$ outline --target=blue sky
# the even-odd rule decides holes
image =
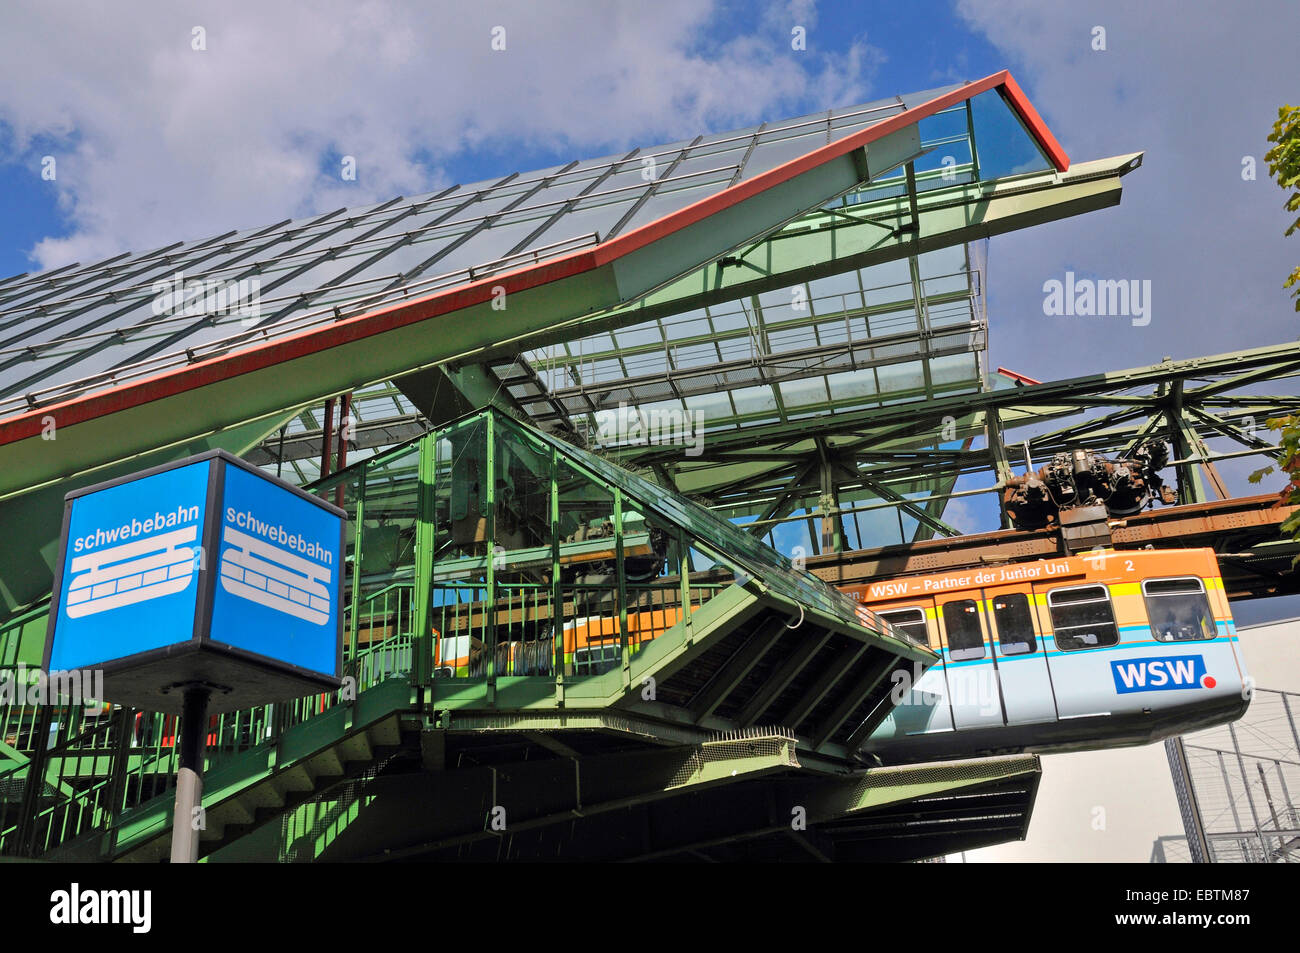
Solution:
[[[981,77],[1005,66],[1005,57],[955,13],[951,3],[868,4],[840,1],[816,3],[815,14],[796,10],[755,27],[752,3],[718,4],[705,24],[682,42],[680,48],[706,59],[716,57],[721,48],[743,37],[762,35],[787,62],[813,71],[825,63],[827,54],[847,55],[856,43],[870,48],[858,88],[866,99]],[[31,252],[41,239],[74,235],[79,223],[72,203],[79,190],[64,177],[52,183],[41,179],[41,158],[48,154],[60,159],[80,141],[76,130],[51,115],[38,136],[25,144],[16,141],[12,112],[0,101],[0,277],[37,269]],[[735,127],[721,116],[706,128],[663,129],[656,122],[644,123],[646,138],[636,139],[636,130],[621,124],[613,125],[610,136],[591,135],[550,142],[511,135],[509,128],[485,129],[486,138],[446,152],[432,143],[410,142],[409,155],[424,177],[423,191],[446,183],[479,181],[518,170],[534,169],[658,140],[655,133],[686,135]],[[854,101],[828,102],[815,86],[782,98],[778,116],[762,110],[762,101],[741,88],[733,90],[736,114],[751,122],[814,111]],[[327,176],[350,145],[342,137],[327,136],[313,157]],[[359,204],[378,198],[367,187],[370,174],[363,160],[351,188],[357,201],[349,203],[346,188],[337,196],[347,204]],[[807,50],[800,53],[790,49],[791,24],[807,25]],[[195,236],[182,208],[177,208],[173,238]],[[211,55],[220,41],[219,20],[208,26]],[[554,45],[556,58],[569,55],[568,43]],[[176,42],[189,41],[188,31],[180,31]],[[510,17],[502,10],[500,18],[510,27]],[[138,52],[144,56],[148,45],[139,42]],[[242,225],[262,224],[259,218]],[[128,165],[120,173],[131,175]]]
[[[25,156],[15,150],[11,128],[0,124],[0,209],[0,276],[4,277],[36,269],[29,252],[40,239],[52,235],[66,235],[73,226],[59,209],[57,185],[40,179],[40,157],[56,148],[56,144],[47,138],[33,144],[33,150]]]

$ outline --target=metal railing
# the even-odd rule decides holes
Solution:
[[[0,741],[4,742],[0,772],[0,855],[38,856],[95,831],[107,831],[127,812],[156,798],[170,795],[178,762],[176,715],[140,712],[130,708],[12,704],[0,707]],[[358,692],[411,672],[413,653],[413,583],[393,583],[363,597],[356,606],[356,626],[349,615],[344,624],[354,637],[345,647],[344,675]],[[335,707],[339,695],[325,693],[210,717],[205,771],[256,748],[275,745],[285,731]]]
[[[599,675],[621,660],[622,632],[616,585],[566,582],[559,586],[558,613],[554,587],[544,583],[496,582],[496,601],[489,607],[482,582],[436,584],[431,608],[435,677],[481,679],[491,676],[555,676],[557,664],[566,676]],[[633,655],[681,620],[682,590],[678,579],[666,577],[651,583],[626,583],[628,652]],[[695,610],[731,584],[696,582],[689,585],[690,612]],[[493,666],[489,669],[490,644],[495,644]],[[555,640],[558,631],[562,640],[558,660]]]
[[[1162,837],[1153,849],[1152,862],[1171,861],[1203,854],[1206,862],[1300,863],[1300,694],[1255,687],[1246,713],[1237,721],[1183,736],[1181,747],[1187,765],[1184,783],[1175,752],[1166,747],[1174,770],[1175,789],[1184,823],[1184,838]],[[1204,851],[1196,847],[1203,837]]]

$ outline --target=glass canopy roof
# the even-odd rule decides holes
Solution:
[[[0,282],[0,417],[33,404],[110,383],[113,375],[183,363],[603,243],[809,152],[961,87],[951,86],[555,167],[228,234]],[[774,509],[770,503],[795,484],[790,456],[842,456],[837,483],[849,482],[841,501],[871,498],[884,491],[857,480],[852,454],[862,435],[814,441],[810,432],[834,414],[981,388],[987,329],[983,292],[984,242],[913,254],[659,317],[485,359],[480,369],[494,400],[543,429],[649,473],[744,522],[776,511],[813,512],[806,492]],[[1048,169],[1053,165],[999,89],[990,89],[918,121],[921,155],[808,215],[914,200],[920,193]],[[351,393],[347,464],[353,463],[435,426],[400,382],[386,381]],[[285,422],[247,457],[290,480],[309,484],[321,475],[323,408],[286,408]],[[690,450],[696,442],[757,429],[764,435],[750,461],[701,459]],[[889,435],[882,448],[938,446],[936,435]],[[646,439],[648,429],[679,441],[683,450],[668,460]],[[940,488],[917,485],[900,489],[921,499]]]
[[[305,315],[328,320],[332,306],[368,307],[608,241],[833,141],[894,116],[957,87],[945,87],[667,145],[632,149],[627,153],[447,188],[438,192],[251,229],[0,282],[0,412],[21,404],[6,398],[47,391],[165,354],[183,360],[258,339],[270,330],[297,330]],[[250,301],[253,281],[258,282],[256,302]]]
[[[977,379],[980,371],[975,355],[986,345],[979,258],[962,245],[887,264],[853,271],[524,353],[532,374],[519,362],[493,369],[532,419],[545,425],[563,417],[596,450],[617,450],[645,442],[647,422],[674,419],[698,423],[706,434],[758,424],[787,423],[838,410],[860,408]],[[528,386],[533,374],[541,380],[548,400]]]

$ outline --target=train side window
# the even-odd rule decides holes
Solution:
[[[1216,633],[1215,624],[1203,583],[1196,577],[1143,580],[1142,586],[1144,599],[1152,631],[1157,641],[1171,642],[1213,639]]]
[[[1027,596],[1023,593],[1009,593],[993,597],[992,604],[1000,651],[1006,656],[1032,653],[1036,651],[1036,643],[1033,620]]]
[[[1118,645],[1119,638],[1109,593],[1104,586],[1096,585],[1054,590],[1048,593],[1048,603],[1057,645],[1064,652]]]
[[[905,636],[909,637],[923,645],[931,645],[925,619],[924,611],[918,607],[877,612],[878,616],[902,632]]]
[[[621,658],[621,647],[618,643],[617,644],[593,645],[589,647],[577,650],[573,653],[574,671],[575,675],[599,675],[612,668]]]
[[[944,625],[947,635],[950,657],[954,661],[959,661],[983,658],[986,653],[978,615],[977,603],[972,600],[960,600],[947,603],[943,606]]]

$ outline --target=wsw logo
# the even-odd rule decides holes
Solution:
[[[1121,694],[1137,692],[1200,688],[1215,688],[1216,680],[1207,673],[1202,655],[1141,658],[1110,662],[1116,691]]]

